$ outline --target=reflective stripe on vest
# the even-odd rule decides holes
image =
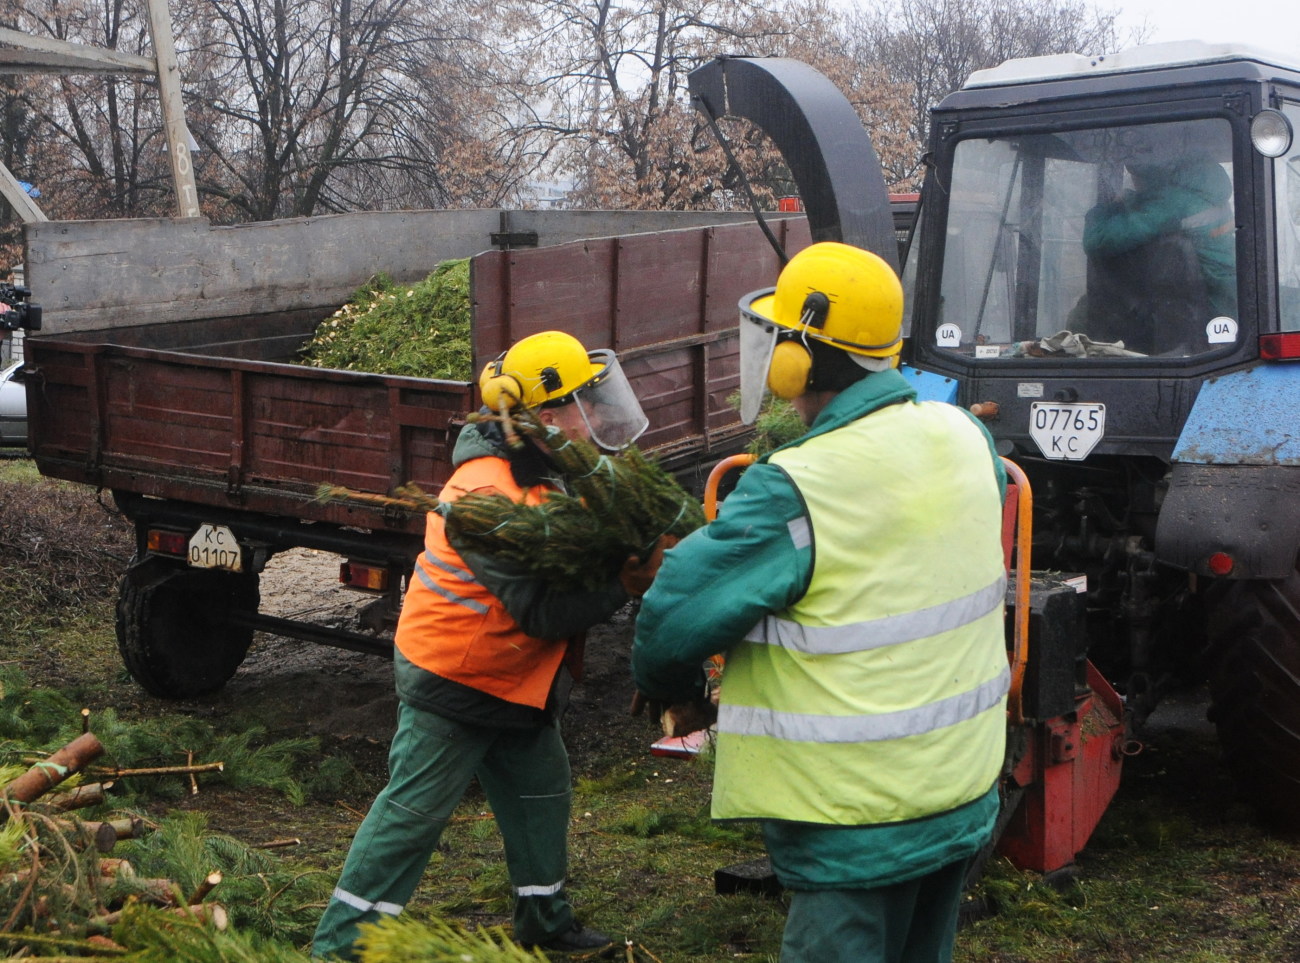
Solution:
[[[725,705],[719,707],[718,730],[738,734],[764,736],[783,740],[826,743],[855,743],[897,739],[926,733],[971,719],[1001,703],[1009,688],[1010,670],[1004,666],[1001,673],[971,689],[932,703],[894,712],[859,716],[838,716],[783,712],[761,707]]]
[[[1003,760],[1008,669],[1005,651],[1003,605],[1006,584],[1001,545],[1001,503],[987,437],[960,411],[948,405],[910,402],[887,407],[772,456],[769,462],[787,472],[806,506],[815,567],[807,590],[794,606],[763,619],[727,656],[719,714],[713,813],[716,818],[772,818],[831,824],[864,825],[918,818],[954,808],[983,795],[995,781]]]
[[[497,598],[477,580],[447,539],[442,515],[431,511],[426,520],[426,551],[419,556],[402,608],[395,637],[395,645],[412,664],[444,677],[514,703],[543,708],[567,646],[527,635],[510,616]],[[539,504],[548,491],[540,486],[522,490],[514,480],[507,459],[483,456],[461,464],[438,497],[448,503],[469,492],[495,492],[522,503]]]
[[[1005,597],[1007,582],[1005,575],[1001,573],[995,582],[971,594],[917,611],[882,617],[844,626],[811,626],[770,614],[745,636],[746,641],[779,646],[812,655],[827,655],[863,651],[920,639],[969,624],[995,610],[1001,610]]]
[[[417,565],[415,571],[417,576],[426,587],[450,601],[463,606],[481,614],[488,612],[488,606],[483,603],[456,593],[450,589],[436,583],[430,574],[422,567]],[[481,585],[469,571],[447,563],[439,559],[427,550],[422,557],[425,562],[448,573],[464,582],[477,586]]]

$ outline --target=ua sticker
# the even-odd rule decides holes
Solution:
[[[951,323],[945,323],[940,325],[936,331],[936,344],[940,347],[956,347],[960,346],[961,340],[961,330],[958,325]]]
[[[1224,316],[1213,318],[1207,325],[1206,329],[1208,344],[1222,344],[1235,343],[1237,339],[1238,326],[1236,321]]]

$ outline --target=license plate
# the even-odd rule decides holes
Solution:
[[[1033,402],[1030,411],[1030,434],[1046,458],[1058,460],[1083,460],[1105,435],[1105,406],[1100,403],[1073,403]]]
[[[191,538],[188,545],[187,563],[192,567],[225,570],[235,572],[243,572],[242,550],[230,528],[219,525],[203,524]]]

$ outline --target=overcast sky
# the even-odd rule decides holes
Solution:
[[[1300,60],[1300,5],[1290,0],[1119,0],[1101,7],[1121,10],[1119,19],[1122,27],[1136,27],[1146,20],[1152,29],[1149,43],[1194,39],[1215,43],[1238,43],[1291,54]]]

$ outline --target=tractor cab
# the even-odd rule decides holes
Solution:
[[[1300,774],[1300,686],[1293,670],[1300,648],[1298,547],[1300,542],[1300,308],[1300,150],[1292,135],[1300,120],[1300,59],[1228,45],[1180,43],[1138,47],[1109,57],[1057,56],[1020,60],[976,73],[933,112],[927,181],[903,275],[911,304],[908,360],[915,369],[944,376],[957,403],[980,414],[1002,454],[1021,465],[1035,490],[1034,567],[1086,574],[1088,654],[1122,693],[1134,733],[1172,687],[1206,679],[1225,757],[1266,818],[1294,827]]]
[[[1285,350],[1287,332],[1300,332],[1300,160],[1290,134],[1300,118],[1300,62],[1232,46],[1179,43],[1139,47],[1107,58],[1066,55],[1014,61],[977,73],[932,114],[931,168],[923,193],[922,222],[904,271],[910,295],[910,360],[916,367],[958,378],[962,404],[994,402],[999,415],[988,423],[1005,454],[1052,461],[1080,461],[1092,455],[1146,456],[1169,462],[1204,379]]]

